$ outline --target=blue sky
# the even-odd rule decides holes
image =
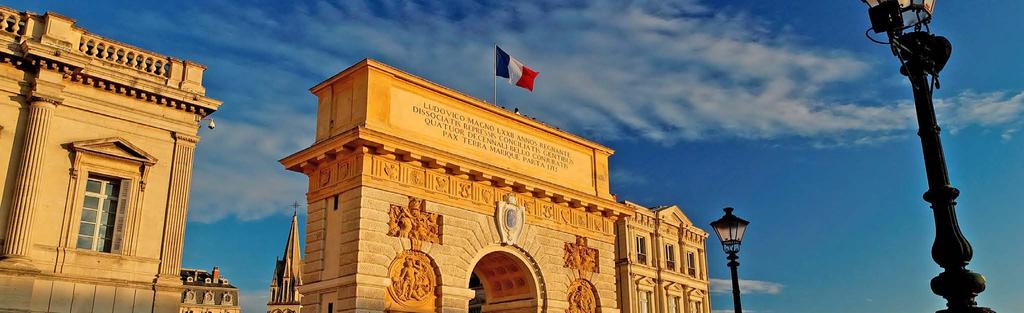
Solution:
[[[168,55],[194,60],[209,66],[205,80],[209,96],[225,100],[214,131],[203,129],[197,156],[184,265],[199,268],[218,266],[242,289],[246,311],[261,311],[275,258],[282,253],[293,201],[304,199],[303,176],[283,171],[275,160],[311,144],[315,103],[307,88],[367,56],[484,99],[491,94],[491,45],[495,43],[540,73],[534,94],[500,84],[499,101],[544,121],[614,147],[611,184],[619,197],[650,205],[677,203],[701,227],[720,216],[725,205],[752,222],[741,255],[740,277],[751,280],[743,301],[748,312],[802,313],[929,312],[940,309],[943,300],[931,294],[927,283],[939,270],[928,256],[934,230],[930,210],[920,197],[926,189],[909,88],[888,50],[863,38],[869,21],[860,1],[803,1],[799,6],[773,1],[686,0],[673,2],[571,1],[558,5],[529,1],[502,2],[446,1],[444,5],[412,2],[299,2],[214,0],[193,2],[15,1],[8,5],[21,10],[61,12],[90,31]],[[988,276],[988,289],[978,301],[1005,313],[1024,308],[1019,286],[1024,274],[1015,260],[1023,259],[1019,181],[1024,175],[1021,129],[1024,110],[1024,63],[1018,57],[1024,46],[1017,13],[1024,12],[1022,1],[938,1],[933,31],[949,37],[955,48],[936,98],[952,180],[962,191],[959,213],[962,228],[977,250],[970,268]],[[729,278],[722,252],[712,243],[709,258],[712,278]],[[711,304],[715,310],[731,309],[731,297],[716,284]]]

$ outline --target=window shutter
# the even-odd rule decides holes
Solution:
[[[129,203],[129,194],[132,181],[130,180],[122,180],[120,186],[120,190],[118,194],[118,205],[115,220],[111,252],[115,254],[121,254],[122,246],[124,239],[125,217],[126,216],[127,206]]]

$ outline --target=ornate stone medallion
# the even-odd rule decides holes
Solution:
[[[509,193],[504,196],[502,201],[498,202],[495,214],[496,223],[502,244],[512,245],[516,243],[522,232],[525,221],[525,211],[523,207],[517,204],[515,193]]]
[[[569,306],[565,312],[568,313],[594,313],[598,312],[597,296],[592,285],[586,279],[578,279],[573,281],[568,290],[567,299]]]
[[[430,258],[423,252],[410,250],[406,250],[394,259],[389,270],[391,282],[387,289],[386,303],[389,312],[435,312],[437,277],[436,272]]]

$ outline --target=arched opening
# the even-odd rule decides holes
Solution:
[[[468,287],[476,292],[476,296],[469,301],[469,312],[538,312],[537,289],[537,284],[530,270],[522,260],[509,252],[495,251],[487,254],[478,261],[472,271]]]

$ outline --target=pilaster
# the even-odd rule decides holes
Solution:
[[[47,70],[40,70],[37,74],[27,111],[27,115],[24,139],[15,184],[3,249],[0,253],[0,267],[31,271],[39,271],[31,264],[30,249],[32,242],[31,234],[41,172],[41,168],[45,162],[45,152],[51,122],[56,106],[62,102],[61,94],[63,87],[58,77],[54,81],[55,73]]]
[[[180,280],[181,258],[183,246],[184,231],[187,213],[190,186],[195,146],[199,140],[197,136],[174,133],[174,149],[167,204],[162,245],[160,269],[157,281],[157,285],[181,286]]]

